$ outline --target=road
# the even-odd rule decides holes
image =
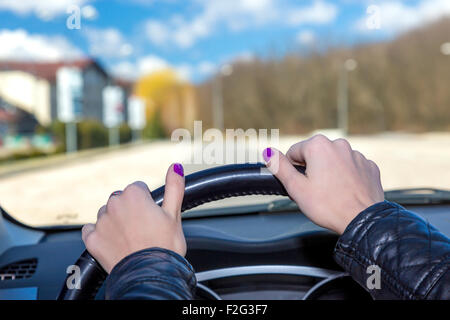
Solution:
[[[76,224],[94,221],[99,207],[103,205],[111,192],[122,189],[128,184],[136,180],[145,181],[152,190],[163,184],[167,166],[174,161],[184,163],[186,174],[207,167],[203,165],[186,164],[192,156],[192,151],[186,147],[174,147],[174,143],[167,141],[159,141],[107,152],[97,152],[74,161],[64,160],[59,163],[21,171],[15,166],[11,174],[7,174],[8,168],[2,168],[0,179],[0,203],[11,215],[28,224],[38,226],[60,224]],[[379,165],[382,175],[382,182],[385,189],[416,187],[430,187],[450,189],[450,133],[430,133],[428,134],[386,134],[367,136],[353,136],[349,138],[353,148],[360,151]],[[305,137],[281,137],[277,148],[285,152],[291,145]],[[255,197],[252,201],[269,201],[269,197]],[[234,199],[227,202],[232,204],[242,203],[243,199]]]

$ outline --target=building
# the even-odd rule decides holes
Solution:
[[[32,135],[34,132],[38,122],[33,114],[26,111],[13,105],[9,104],[0,98],[0,138],[9,134],[19,133],[27,135]]]
[[[60,68],[65,67],[78,68],[81,72],[83,81],[82,98],[82,108],[80,117],[86,119],[95,119],[101,122],[103,119],[103,101],[102,94],[103,88],[111,83],[111,79],[105,71],[95,60],[86,58],[67,62],[32,62],[0,61],[0,96],[1,100],[22,110],[33,115],[40,124],[44,125],[48,125],[58,117],[57,94],[57,73]]]
[[[132,81],[127,80],[118,78],[114,78],[112,82],[113,85],[120,87],[123,91],[124,95],[123,96],[124,100],[123,101],[123,119],[124,123],[129,121],[128,106],[128,98],[133,95],[133,90],[134,82]]]

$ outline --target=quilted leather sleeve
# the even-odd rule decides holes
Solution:
[[[115,266],[106,280],[106,299],[139,299],[166,300],[193,299],[193,292],[196,286],[196,280],[193,268],[184,258],[174,252],[159,248],[148,248],[134,253],[126,257]]]
[[[359,214],[347,227],[345,231],[338,240],[335,250],[335,260],[362,286],[376,299],[450,299],[450,240],[422,218],[399,205],[385,201],[371,206]],[[374,274],[373,269],[368,270],[368,266],[375,266],[379,269],[380,280],[378,288],[368,284],[369,277]]]

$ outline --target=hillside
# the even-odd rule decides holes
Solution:
[[[349,76],[349,129],[351,133],[370,133],[382,131],[441,131],[450,130],[450,56],[443,55],[440,50],[442,43],[450,41],[450,19],[445,19],[405,34],[389,42],[357,46],[350,49],[333,48],[325,53],[312,52],[306,56],[293,52],[280,59],[256,59],[250,62],[234,63],[232,75],[222,78],[225,115],[225,128],[280,128],[282,133],[289,134],[303,133],[319,128],[336,127],[337,86],[340,68],[347,58],[353,58],[358,62],[358,66]],[[206,127],[211,124],[211,86],[213,78],[197,87],[197,93],[200,109]]]

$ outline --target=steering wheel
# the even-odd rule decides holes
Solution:
[[[221,166],[197,172],[185,177],[185,192],[181,212],[209,202],[232,197],[248,195],[282,195],[287,196],[287,192],[279,180],[271,174],[263,164],[258,163],[256,164],[241,164]],[[75,264],[80,270],[79,289],[75,288],[70,288],[67,286],[69,274],[58,296],[58,300],[73,300],[94,299],[98,290],[103,283],[107,275],[99,263],[85,250]],[[163,201],[164,191],[164,185],[150,193],[156,204],[161,205]],[[301,166],[296,166],[296,170],[304,174],[306,168]]]

